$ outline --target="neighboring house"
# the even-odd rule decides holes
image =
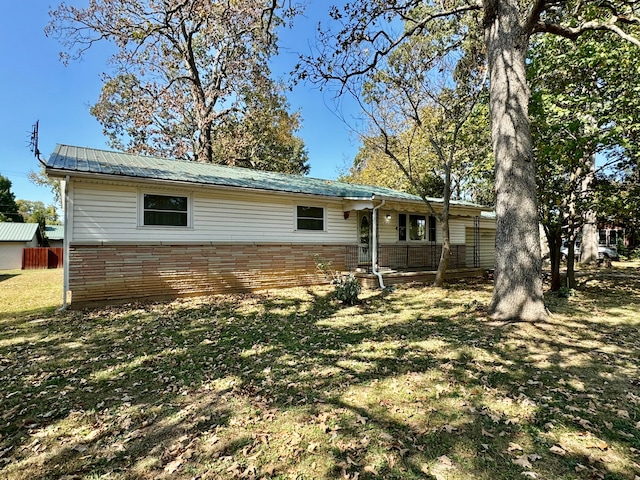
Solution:
[[[42,243],[42,236],[38,223],[24,223],[0,222],[0,270],[22,269],[23,248],[39,247]]]
[[[55,248],[62,248],[64,245],[64,226],[60,225],[45,225],[45,235],[48,241],[49,246]]]
[[[314,257],[330,263],[336,271],[360,271],[365,280],[373,278],[370,272],[382,271],[383,279],[393,280],[398,271],[436,270],[441,246],[441,229],[419,197],[390,189],[215,165],[171,160],[84,148],[58,145],[46,166],[48,175],[63,180],[65,227],[65,303],[70,292],[73,305],[96,301],[107,302],[144,298],[235,292],[320,283]],[[461,201],[451,203],[452,270],[471,269],[475,274],[494,265],[495,219],[481,206]],[[441,201],[434,200],[435,209],[441,208]]]

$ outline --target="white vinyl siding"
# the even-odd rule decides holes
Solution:
[[[480,236],[479,241],[479,267],[489,269],[494,268],[495,260],[495,229],[484,228],[480,228],[479,231]],[[475,242],[474,229],[467,227],[466,232],[467,239],[466,244],[466,264],[470,267],[474,267],[474,248]]]
[[[325,231],[295,231],[295,206],[306,203],[299,197],[270,193],[242,192],[209,188],[162,188],[164,195],[183,195],[190,196],[193,208],[191,229],[152,227],[139,227],[139,214],[138,195],[145,192],[158,193],[158,187],[148,188],[142,185],[113,185],[74,180],[74,223],[73,242],[111,241],[116,242],[238,242],[335,243],[354,244],[357,229],[355,215],[345,221],[341,201],[314,199],[313,206],[322,206],[325,210]]]

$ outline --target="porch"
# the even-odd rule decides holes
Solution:
[[[438,266],[443,245],[432,243],[416,245],[408,244],[384,244],[378,246],[378,270],[382,273],[385,285],[390,285],[408,283],[429,283],[434,280]],[[479,266],[478,246],[457,245],[452,245],[446,279],[470,278],[482,276],[486,273],[486,269]],[[365,287],[378,287],[378,277],[372,272],[371,263],[371,254],[369,246],[347,246],[346,259],[347,270],[353,272]]]
[[[434,281],[436,274],[436,270],[406,271],[400,271],[386,270],[381,270],[385,286],[415,283],[429,284]],[[476,278],[485,276],[489,270],[483,268],[449,268],[446,273],[446,279],[451,280],[469,278]],[[377,276],[369,272],[355,272],[355,277],[358,278],[362,286],[366,288],[379,288],[379,280]]]

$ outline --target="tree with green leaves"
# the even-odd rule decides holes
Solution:
[[[104,73],[102,93],[90,112],[99,120],[112,147],[130,152],[206,162],[235,163],[237,154],[252,161],[255,168],[274,169],[303,173],[308,170],[306,153],[295,133],[299,126],[299,119],[287,112],[288,105],[281,93],[281,87],[270,78],[269,61],[277,50],[275,30],[295,9],[281,7],[276,0],[242,0],[231,2],[207,0],[90,0],[87,7],[79,8],[63,3],[50,12],[52,19],[46,30],[47,34],[57,36],[65,47],[64,60],[81,58],[96,42],[110,42],[117,50],[110,60],[114,73]],[[278,118],[278,126],[266,132],[276,135],[264,143],[263,133],[252,125],[256,107],[264,116],[273,115]],[[216,144],[223,132],[241,135],[245,148],[221,152]],[[288,163],[282,161],[283,150],[292,157]]]
[[[31,182],[38,186],[49,188],[54,198],[54,204],[62,209],[62,187],[59,179],[51,178],[47,175],[44,165],[38,171],[33,170],[28,173],[28,177]]]
[[[451,52],[444,51],[438,41],[438,35],[426,35],[408,41],[390,54],[386,68],[380,70],[362,86],[363,106],[372,125],[378,132],[377,138],[381,140],[376,146],[400,169],[418,196],[422,198],[431,214],[440,222],[442,230],[442,249],[437,271],[434,280],[434,286],[443,286],[451,250],[449,222],[449,214],[454,176],[462,177],[461,168],[468,159],[468,152],[460,142],[460,138],[467,122],[474,111],[484,87],[485,78],[478,68],[481,64],[472,60],[456,63],[448,78],[443,81],[433,71],[445,72],[451,64],[447,54],[478,56],[474,51],[455,50]],[[442,189],[438,196],[442,201],[441,210],[435,209],[426,189],[430,179],[425,171],[441,171]],[[448,25],[452,31],[456,25]]]
[[[41,201],[33,201],[18,199],[16,202],[18,209],[18,213],[22,216],[24,223],[39,223],[43,232],[46,225],[55,225],[60,224],[58,213],[54,205],[47,206]]]
[[[633,144],[640,130],[640,98],[637,94],[640,85],[637,80],[640,70],[636,60],[639,50],[635,45],[619,42],[612,34],[596,36],[589,32],[573,42],[557,37],[542,37],[532,46],[529,56],[529,75],[532,93],[530,109],[535,152],[537,159],[537,177],[540,214],[549,246],[552,271],[552,291],[560,288],[560,246],[564,240],[568,246],[567,265],[567,287],[575,288],[574,253],[575,241],[582,229],[582,262],[597,260],[597,207],[594,186],[595,175],[601,170],[613,168],[624,158],[627,147]],[[606,160],[595,169],[596,154]],[[590,254],[585,252],[586,247],[590,247]]]
[[[12,183],[7,177],[0,175],[0,221],[5,222],[23,222],[22,218],[18,211],[18,206],[16,203],[15,194],[11,191]]]
[[[546,32],[573,40],[590,31],[611,32],[640,46],[640,42],[633,34],[632,27],[640,22],[635,12],[636,2],[632,0],[617,0],[609,2],[578,0],[559,2],[552,0],[454,0],[446,2],[426,0],[400,0],[377,2],[354,0],[341,9],[334,7],[330,13],[338,26],[337,31],[324,30],[319,40],[318,54],[306,59],[304,74],[318,81],[338,81],[344,86],[363,76],[374,75],[378,68],[385,63],[390,53],[413,38],[440,29],[442,44],[453,48],[461,41],[461,37],[441,27],[451,21],[472,24],[483,30],[483,42],[490,82],[489,86],[492,145],[495,161],[496,217],[496,258],[493,298],[488,310],[495,319],[545,320],[547,316],[543,296],[535,170],[528,110],[530,94],[526,73],[526,57],[532,35]],[[399,18],[405,27],[398,33],[393,30]]]
[[[361,134],[361,145],[348,171],[340,176],[340,180],[350,183],[381,186],[407,192],[415,195],[419,194],[404,173],[379,147],[385,140],[376,138],[374,134],[369,135]],[[415,177],[422,180],[422,189],[428,197],[441,197],[444,189],[444,183],[441,172],[435,169],[436,162],[428,158],[423,161],[414,163],[411,168],[415,172]]]

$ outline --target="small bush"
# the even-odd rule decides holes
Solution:
[[[320,259],[319,255],[315,254],[313,258],[317,268],[330,282],[335,287],[334,294],[335,297],[344,304],[353,305],[358,302],[358,297],[361,291],[361,286],[357,278],[351,273],[345,275],[337,272],[331,268],[332,264],[331,262],[325,262]]]
[[[335,286],[335,297],[344,304],[353,305],[358,302],[358,297],[361,291],[361,285],[357,278],[351,273],[347,275],[339,276],[333,279],[331,283]]]
[[[573,296],[573,290],[565,286],[561,286],[557,292],[557,296],[560,298],[569,298],[572,294]]]

